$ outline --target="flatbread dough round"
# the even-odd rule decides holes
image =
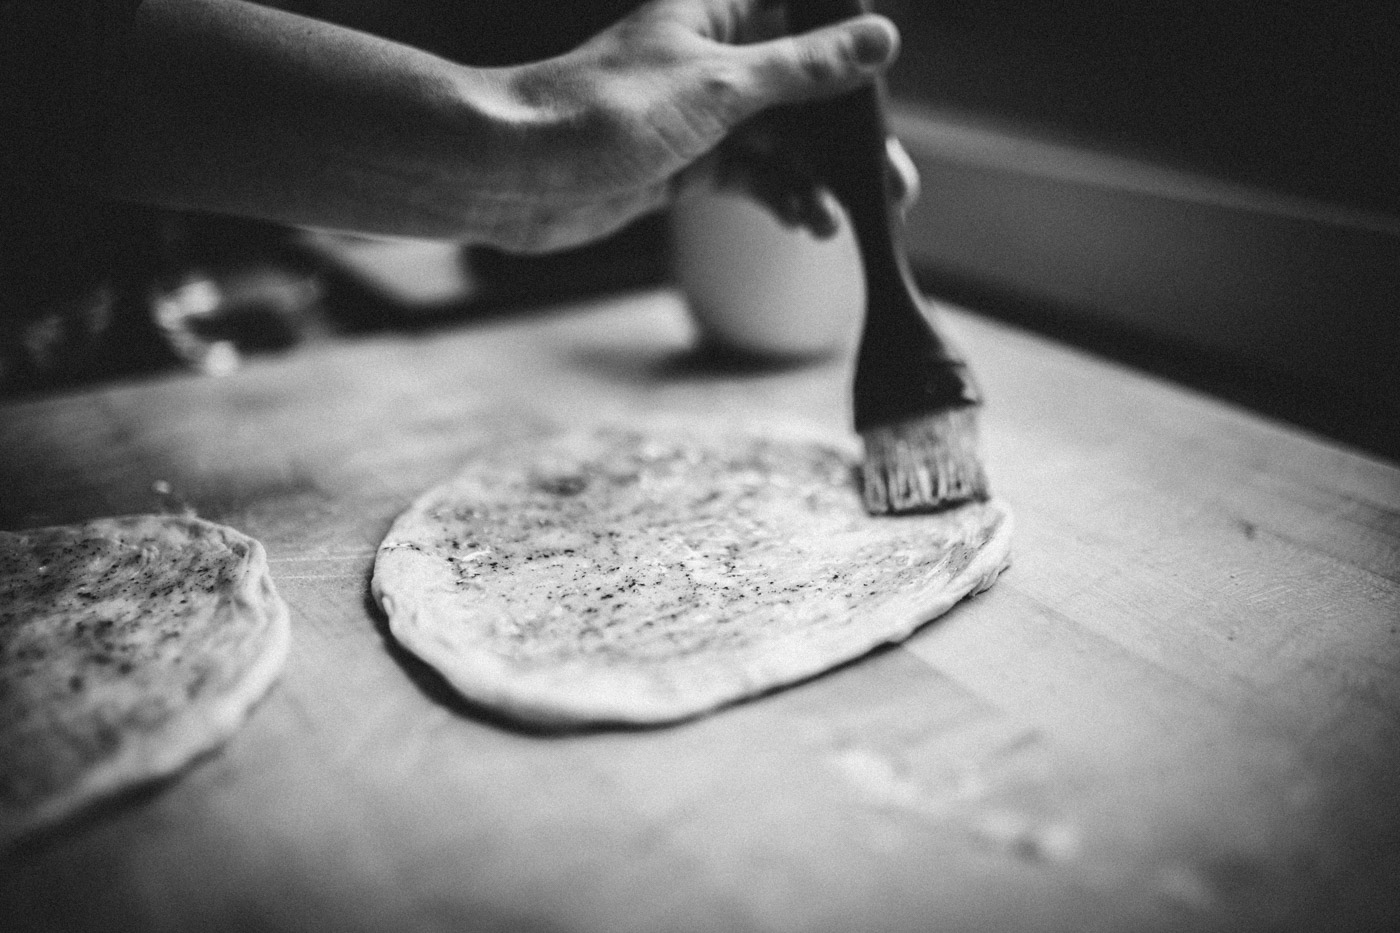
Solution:
[[[288,647],[288,613],[273,587],[262,544],[232,529],[190,517],[145,515],[102,519],[83,524],[0,534],[0,818],[0,843],[7,843],[63,819],[102,797],[171,774],[226,740],[278,676]]]
[[[507,445],[483,453],[454,478],[422,496],[397,519],[378,551],[371,587],[397,640],[441,673],[464,697],[525,723],[556,726],[596,723],[656,723],[680,719],[817,674],[909,634],[962,599],[990,586],[1009,562],[1011,519],[1004,505],[992,500],[930,515],[873,518],[864,511],[854,478],[854,452],[826,443],[730,431],[717,434],[601,428]]]

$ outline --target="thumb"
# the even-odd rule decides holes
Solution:
[[[802,34],[738,47],[751,69],[752,79],[750,104],[755,112],[771,106],[796,103],[837,95],[868,83],[893,62],[898,53],[899,35],[893,23],[879,15],[866,15]]]

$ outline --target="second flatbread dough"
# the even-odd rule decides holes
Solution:
[[[92,802],[136,785],[169,775],[230,737],[280,672],[288,644],[288,612],[273,588],[262,544],[231,528],[191,517],[140,515],[0,534],[0,813],[0,845],[64,819]]]

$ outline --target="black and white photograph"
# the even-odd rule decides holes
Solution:
[[[0,0],[0,929],[20,933],[1365,933],[1400,924],[1400,97],[1400,6],[1308,0],[1052,4],[1027,0]]]

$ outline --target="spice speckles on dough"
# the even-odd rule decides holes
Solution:
[[[590,682],[581,697],[609,682],[674,696],[679,682],[706,679],[740,695],[847,659],[890,637],[901,637],[942,610],[949,585],[962,597],[987,574],[973,565],[992,538],[1006,530],[1000,505],[981,504],[933,516],[871,518],[861,505],[850,455],[835,446],[752,435],[672,434],[646,430],[604,429],[579,432],[487,453],[422,498],[396,522],[375,566],[375,592],[392,594],[391,628],[409,647],[424,646],[431,664],[470,667],[476,679],[488,665],[499,676],[557,682],[566,706],[569,676]],[[1005,566],[1005,542],[999,538],[991,564]]]
[[[0,748],[0,841],[54,818],[111,789],[160,774],[224,737],[229,725],[198,726],[214,707],[247,705],[270,684],[285,650],[286,610],[271,588],[260,546],[232,529],[196,519],[172,516],[128,516],[0,535]],[[221,713],[218,723],[237,719]]]

